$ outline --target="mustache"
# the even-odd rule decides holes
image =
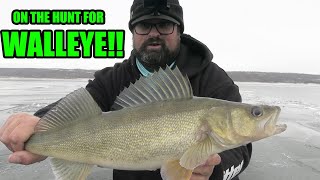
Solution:
[[[143,48],[145,48],[149,45],[156,43],[161,45],[163,48],[164,44],[164,41],[162,39],[158,38],[149,38],[149,39],[145,41],[142,45]]]

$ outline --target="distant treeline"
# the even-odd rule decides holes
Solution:
[[[283,73],[263,72],[247,72],[237,71],[233,71],[231,72],[227,72],[231,78],[235,81],[244,82],[258,82],[279,83],[313,83],[320,84],[320,75],[305,74],[291,73]]]
[[[243,82],[257,82],[280,83],[313,83],[320,84],[320,75],[305,74],[289,73],[282,73],[260,72],[251,72],[233,71],[229,71],[228,74],[234,81]],[[0,77],[10,77],[33,78],[46,78],[65,79],[84,78],[88,78],[92,79],[94,74],[96,70],[71,69],[45,69],[23,68],[0,68]]]
[[[47,69],[27,68],[0,68],[0,77],[11,77],[32,78],[47,78],[64,79],[85,78],[93,78],[94,72],[97,70],[93,70],[73,69]]]

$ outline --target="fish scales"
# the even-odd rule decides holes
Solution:
[[[60,130],[44,132],[34,137],[28,144],[28,148],[36,153],[47,156],[52,156],[73,161],[89,162],[103,166],[110,166],[115,164],[119,164],[119,168],[138,168],[141,164],[141,169],[148,168],[150,161],[158,161],[157,164],[161,163],[163,159],[167,159],[179,157],[190,146],[196,142],[196,135],[201,124],[201,117],[203,117],[209,107],[209,103],[204,103],[206,99],[196,98],[191,100],[187,100],[160,102],[134,108],[130,108],[124,109],[110,113],[104,113],[100,116],[93,119],[85,120],[71,124]],[[202,107],[207,104],[207,107]]]

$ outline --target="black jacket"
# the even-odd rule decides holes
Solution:
[[[181,37],[181,47],[180,52],[176,60],[176,65],[178,66],[182,73],[187,74],[192,85],[194,96],[210,97],[233,101],[241,102],[241,98],[238,87],[226,73],[226,72],[217,65],[211,61],[213,56],[209,49],[202,43],[188,35],[184,34]],[[121,63],[117,63],[112,67],[107,67],[96,72],[94,80],[90,80],[86,87],[103,111],[110,111],[116,97],[124,88],[129,86],[130,82],[133,83],[141,76],[139,71],[136,66],[133,52],[130,57]],[[232,175],[236,172],[242,172],[247,166],[250,160],[252,149],[251,143],[247,145],[220,153],[222,160],[221,164],[214,168],[214,172],[210,179],[219,180],[230,180]],[[161,180],[160,171],[126,171],[114,170],[113,176],[114,180]],[[36,112],[35,115],[41,117],[56,103],[54,103]],[[236,175],[232,180],[239,179]],[[229,177],[223,178],[224,174]]]

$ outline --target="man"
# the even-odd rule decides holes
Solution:
[[[95,73],[95,79],[89,82],[86,88],[99,105],[103,111],[117,110],[111,108],[117,95],[126,87],[131,83],[135,82],[141,75],[147,76],[156,70],[167,65],[173,68],[176,66],[185,74],[189,77],[193,90],[194,96],[210,97],[240,102],[241,98],[238,88],[225,72],[217,65],[211,61],[213,56],[209,49],[199,41],[190,36],[183,33],[184,29],[183,12],[182,8],[177,0],[159,1],[152,1],[134,0],[131,10],[131,15],[129,23],[129,28],[133,35],[133,49],[129,58],[120,63],[115,64],[114,67],[107,67]],[[0,140],[14,153],[9,156],[9,162],[23,164],[31,164],[47,158],[24,151],[24,142],[32,135],[34,127],[40,118],[54,106],[56,102],[36,112],[34,116],[26,114],[17,114],[10,116],[0,131]],[[199,179],[204,180],[212,179],[217,180],[223,180],[238,179],[238,175],[246,168],[249,163],[252,149],[251,144],[246,145],[211,156],[205,163],[195,169],[191,178],[193,180]],[[127,171],[113,170],[113,180],[161,180],[160,171]]]

